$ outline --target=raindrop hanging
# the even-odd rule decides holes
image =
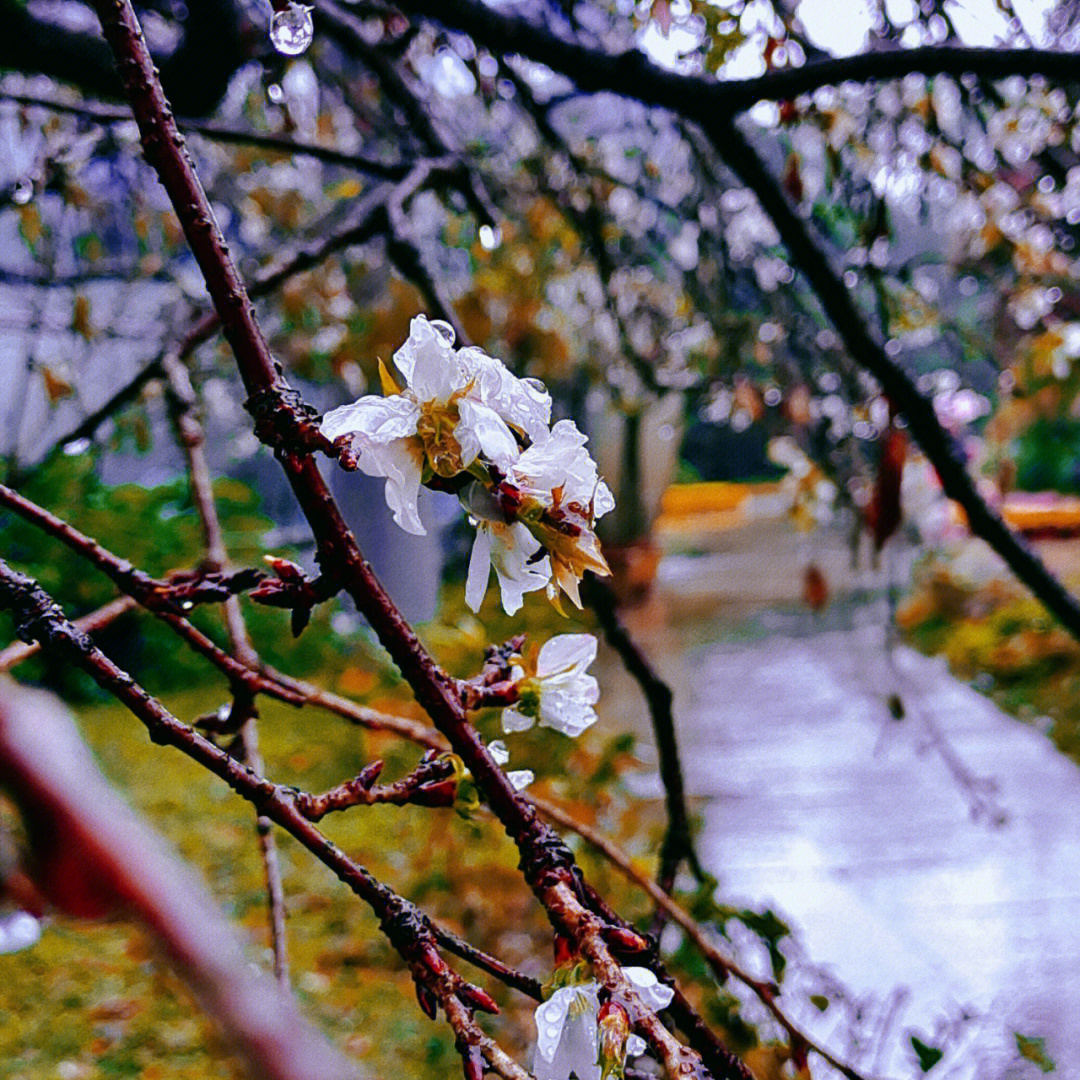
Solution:
[[[275,10],[270,21],[270,40],[276,50],[283,55],[294,56],[302,54],[310,45],[313,39],[312,7],[291,0],[286,6]]]

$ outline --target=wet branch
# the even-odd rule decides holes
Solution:
[[[657,881],[663,893],[671,893],[677,872],[684,859],[699,882],[705,877],[694,847],[672,710],[673,692],[666,682],[660,678],[639,645],[628,632],[618,613],[616,595],[609,585],[590,575],[583,583],[583,597],[596,614],[606,640],[619,656],[628,672],[638,684],[647,703],[657,746],[661,779],[664,786],[668,823],[661,850]]]
[[[108,551],[95,541],[61,519],[4,485],[0,485],[0,506],[6,507],[67,545],[106,575],[124,592],[148,609],[158,613],[178,616],[180,612],[189,610],[197,604],[219,602],[254,587],[264,576],[261,571],[250,569],[229,573],[217,571],[175,573],[169,580],[159,581]]]
[[[692,1080],[710,1075],[698,1053],[676,1041],[646,1006],[600,939],[580,871],[560,838],[516,792],[468,720],[454,680],[435,663],[383,589],[360,552],[307,449],[306,435],[315,424],[278,369],[256,322],[250,300],[235,269],[162,92],[136,18],[128,0],[94,0],[96,8],[141,131],[144,149],[167,191],[203,275],[249,395],[248,407],[256,419],[256,434],[274,448],[315,537],[321,572],[349,593],[429,715],[459,756],[521,853],[521,870],[556,930],[571,939],[591,963],[598,980],[623,1003],[636,1026],[663,1061],[672,1080]],[[738,1060],[729,1055],[729,1076],[746,1075]]]
[[[613,54],[558,36],[541,24],[495,9],[479,0],[401,0],[396,6],[466,33],[497,55],[518,53],[566,75],[585,91],[609,91],[660,106],[699,121],[729,118],[762,100],[785,100],[826,85],[844,82],[900,78],[911,73],[963,75],[968,73],[995,81],[1008,77],[1041,75],[1067,83],[1077,80],[1075,58],[1072,53],[1030,49],[989,49],[942,46],[869,52],[845,58],[815,61],[798,68],[777,69],[754,79],[726,80],[684,75],[656,66],[644,53],[635,49]]]
[[[435,934],[427,917],[408,901],[400,897],[332,843],[302,814],[297,790],[272,783],[176,718],[97,648],[64,615],[61,609],[34,580],[13,570],[0,559],[0,608],[12,612],[19,637],[26,641],[37,641],[48,651],[83,670],[145,724],[152,742],[175,747],[209,770],[254,806],[258,813],[285,829],[370,907],[380,921],[380,927],[412,972],[420,1005],[434,1019],[436,1005],[442,1005],[459,1041],[478,1049],[487,1063],[507,1080],[527,1080],[528,1074],[509,1059],[477,1025],[472,1010],[499,1011],[487,992],[469,983],[447,966],[439,954]]]
[[[205,451],[205,435],[198,412],[198,399],[182,360],[168,353],[163,363],[169,389],[170,411],[175,433],[187,460],[190,491],[203,531],[206,553],[205,568],[215,573],[227,569],[228,557],[214,499],[210,472]],[[268,915],[275,976],[285,987],[289,982],[285,897],[276,842],[269,819],[256,816],[256,830],[267,890]],[[240,727],[240,743],[245,762],[257,773],[265,774],[265,766],[258,746],[257,713],[254,699],[257,688],[252,687],[240,695],[235,689],[229,716],[243,717]],[[223,611],[233,659],[245,668],[255,671],[260,661],[248,635],[238,597],[232,596],[225,601]]]
[[[391,180],[400,179],[407,175],[413,163],[408,161],[389,163],[359,154],[342,151],[319,144],[261,132],[232,128],[219,122],[187,117],[177,117],[177,124],[182,131],[224,144],[254,146],[273,153],[310,157],[328,164],[342,166],[364,175]],[[101,125],[111,125],[132,121],[131,110],[84,99],[76,104],[52,98],[25,94],[0,92],[0,102],[7,101],[27,107],[42,108],[55,112],[77,116]]]

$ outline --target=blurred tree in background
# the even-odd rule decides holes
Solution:
[[[626,584],[671,480],[786,477],[795,519],[808,525],[840,517],[883,545],[902,524],[930,545],[955,526],[945,493],[1075,638],[1080,607],[997,516],[1011,490],[1080,492],[1080,140],[1075,67],[1080,11],[1074,3],[820,2],[672,0],[501,4],[320,0],[309,48],[275,50],[266,3],[161,0],[138,10],[162,83],[275,359],[320,413],[380,388],[380,373],[422,311],[552,391],[555,415],[577,420],[616,499],[598,528],[619,584]],[[185,418],[200,412],[226,559],[250,567],[267,551],[312,569],[315,546],[273,455],[253,434],[234,360],[171,201],[142,156],[138,133],[93,10],[74,0],[0,0],[8,29],[0,44],[0,449],[8,484],[156,577],[200,563],[206,523],[189,480]],[[380,826],[343,833],[382,879],[543,981],[542,919],[515,893],[510,844],[456,795],[463,821],[379,806]],[[375,994],[367,969],[395,964],[395,994],[411,977],[342,894],[324,902],[293,846],[282,849],[303,1002],[354,1055],[419,1075],[457,1072],[454,1042]],[[119,1014],[108,1037],[93,1026],[102,1001],[54,965],[33,984],[45,1000],[14,1028],[10,1075],[88,1074],[215,1075],[225,1059],[203,1050],[169,984],[151,1014]],[[682,899],[716,939],[755,944],[769,973],[736,995],[693,949],[693,932],[665,951],[694,1004],[759,1076],[806,1075],[807,1037],[771,1007],[787,929],[771,914],[725,908],[675,828],[660,877],[669,892],[683,864]],[[262,918],[260,873],[234,807],[233,835],[198,817],[210,794],[146,784],[153,769],[121,748],[119,713],[75,666],[44,651],[20,671],[97,707],[101,731],[86,733],[106,764],[189,856],[209,846],[211,880],[244,922]],[[423,639],[454,676],[474,673],[483,648],[523,629],[488,603],[477,620],[458,601],[465,556],[450,524],[410,555],[397,534],[377,531],[382,485],[364,488],[349,520],[406,614],[429,620],[445,553],[453,587]],[[243,602],[261,660],[374,708],[423,715],[347,605],[317,595],[310,626],[294,642],[286,613]],[[538,732],[521,759],[573,818],[609,829],[643,865],[664,833],[625,778],[647,770],[623,735],[568,743]],[[211,668],[177,648],[166,625],[127,611],[96,639],[114,659],[186,716],[218,709]],[[377,756],[408,773],[401,744],[340,729],[316,746],[291,713],[265,724],[267,757],[296,786],[319,791]],[[76,618],[116,595],[107,579],[86,575],[69,545],[10,513],[0,520],[0,556],[37,580]],[[99,933],[109,967],[110,1003],[152,992],[115,959],[135,945],[116,928]],[[595,883],[645,931],[650,908],[585,847],[578,848]],[[611,595],[590,592],[568,628],[619,634]],[[42,1056],[24,1053],[58,1007],[87,1016]],[[662,723],[664,690],[625,642],[622,649]],[[499,1034],[516,1051],[529,1042],[528,1006],[515,1005]],[[523,616],[534,635],[567,629],[534,596]],[[222,641],[228,621],[200,607],[192,623]],[[843,994],[823,981],[813,1009],[843,1009]],[[914,1040],[920,1066],[932,1068],[934,1048]],[[348,510],[350,476],[330,482]]]

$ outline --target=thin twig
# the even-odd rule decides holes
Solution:
[[[331,842],[300,811],[296,789],[272,783],[179,720],[116,665],[66,619],[58,605],[34,580],[13,570],[0,559],[0,608],[12,611],[20,638],[39,641],[50,653],[80,668],[142,721],[154,743],[173,746],[209,770],[254,806],[257,812],[285,829],[370,907],[379,919],[381,929],[412,971],[421,1005],[433,1017],[435,1005],[442,1004],[459,1042],[484,1048],[488,1063],[507,1080],[527,1080],[528,1074],[496,1047],[477,1025],[471,1010],[499,1011],[490,996],[452,971],[441,958],[430,922],[413,904],[399,896]]]
[[[123,595],[73,621],[76,628],[88,635],[108,626],[118,618],[138,607],[137,603],[131,596]],[[0,673],[7,672],[40,652],[40,645],[36,643],[27,643],[16,641],[0,651]]]
[[[232,128],[217,121],[207,121],[189,117],[177,117],[177,124],[182,131],[226,144],[255,146],[277,154],[312,157],[325,163],[346,167],[362,174],[384,179],[400,179],[409,172],[414,162],[384,162],[360,154],[342,151],[319,144],[266,133]],[[8,101],[25,106],[45,108],[51,111],[78,116],[103,125],[131,122],[133,118],[129,109],[86,100],[76,103],[65,102],[53,98],[17,93],[0,93],[0,102]]]
[[[198,413],[198,399],[184,363],[171,352],[164,358],[164,369],[170,391],[171,413],[175,433],[187,460],[190,493],[203,529],[207,570],[220,572],[227,568],[228,556],[217,511],[205,449],[205,435]],[[267,889],[267,900],[274,975],[283,986],[289,986],[289,975],[285,896],[276,841],[269,819],[257,815],[255,824]],[[259,658],[250,641],[238,598],[232,595],[224,603],[224,617],[234,659],[246,668],[257,671]],[[241,746],[245,762],[258,774],[265,774],[265,765],[259,748],[256,711],[253,699],[240,729]],[[234,694],[233,711],[242,704]]]

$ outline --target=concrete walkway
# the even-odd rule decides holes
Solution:
[[[1080,772],[1035,728],[1014,720],[946,672],[944,665],[901,647],[890,658],[884,644],[884,604],[850,605],[819,620],[790,606],[759,612],[750,629],[774,633],[731,640],[731,620],[691,618],[661,587],[657,608],[634,619],[676,691],[687,783],[705,820],[700,853],[721,882],[723,899],[758,908],[772,904],[799,932],[788,1008],[838,1052],[866,1072],[895,1078],[921,1075],[909,1037],[948,1050],[929,1075],[997,1080],[1044,1075],[1017,1055],[1015,1033],[1044,1038],[1060,1077],[1080,1076]],[[640,730],[647,724],[629,685],[605,674],[618,705]],[[820,1014],[807,1000],[826,978],[843,986],[844,1001]],[[900,694],[907,713],[897,721],[888,708],[891,694]],[[745,958],[765,975],[765,956]]]

